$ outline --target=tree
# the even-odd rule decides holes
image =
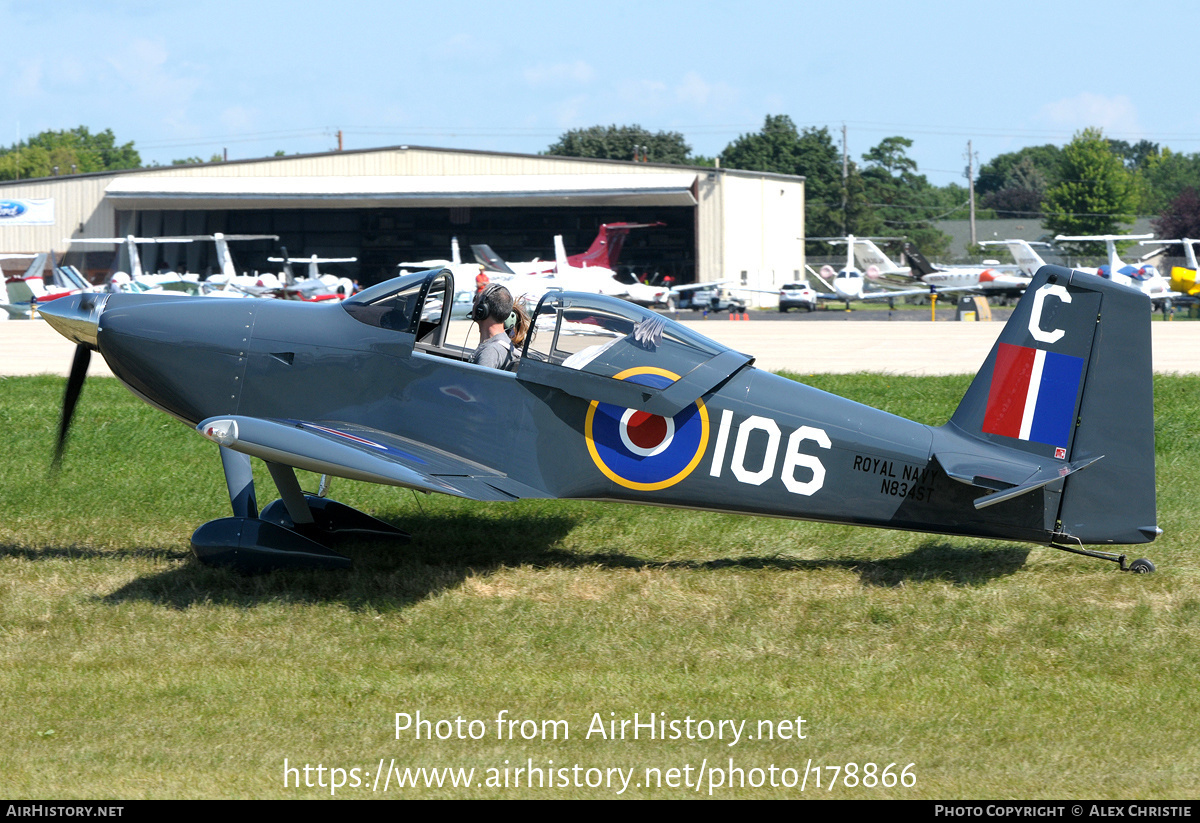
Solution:
[[[805,176],[806,233],[816,236],[842,233],[842,167],[840,155],[827,128],[806,128],[800,132],[787,115],[767,115],[761,132],[741,135],[727,146],[720,156],[722,167]]]
[[[1009,186],[1014,168],[1025,161],[1043,177],[1048,188],[1058,184],[1062,176],[1060,170],[1062,151],[1058,146],[1048,144],[1040,146],[1027,147],[1015,152],[998,155],[979,168],[975,186],[977,196],[984,197],[990,193],[999,191]]]
[[[22,143],[0,150],[0,179],[17,179],[19,171],[20,179],[51,176],[57,166],[58,174],[82,173],[137,168],[141,165],[140,156],[131,142],[119,146],[110,128],[93,135],[85,125],[61,131],[44,131]]]
[[[919,174],[917,163],[906,155],[913,143],[911,139],[899,136],[887,137],[863,155],[864,165],[862,176],[868,201],[877,211],[885,231],[906,235],[929,257],[944,255],[949,247],[950,237],[932,226],[932,220],[942,216],[939,210],[939,196],[924,175]],[[865,226],[858,226],[855,234],[866,234]]]
[[[1187,186],[1173,199],[1169,205],[1151,224],[1158,235],[1167,238],[1200,238],[1200,195],[1195,187]]]
[[[1000,217],[1021,217],[1040,214],[1044,195],[1049,187],[1047,176],[1038,166],[1030,155],[1024,155],[1015,165],[1011,166],[1004,180],[1002,188],[987,193],[981,201],[984,206],[995,210]]]
[[[1133,176],[1125,167],[1121,159],[1112,152],[1100,129],[1089,128],[1077,133],[1062,153],[1062,181],[1047,191],[1043,203],[1046,214],[1043,223],[1049,230],[1056,233],[1093,235],[1122,233],[1125,227],[1133,222],[1137,205],[1137,187]]]
[[[645,157],[649,162],[680,164],[689,164],[691,147],[686,141],[683,135],[677,132],[650,132],[637,124],[630,126],[596,126],[568,131],[546,150],[545,154],[572,157],[621,160],[634,160],[639,147],[646,147]]]
[[[1143,195],[1139,210],[1143,214],[1161,214],[1170,207],[1171,203],[1188,187],[1200,189],[1200,154],[1184,154],[1172,152],[1169,148],[1164,148],[1160,154],[1150,158],[1139,172],[1143,185]]]

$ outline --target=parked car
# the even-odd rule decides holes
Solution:
[[[790,308],[803,308],[810,312],[815,310],[819,299],[816,291],[809,286],[807,282],[786,283],[779,289],[779,310],[786,313]]]

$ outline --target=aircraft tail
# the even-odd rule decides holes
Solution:
[[[555,255],[555,259],[557,271],[563,273],[569,265],[568,258],[566,254],[562,236],[560,235],[555,235],[554,239]]]
[[[583,253],[567,257],[567,261],[570,266],[578,268],[597,266],[611,269],[615,269],[626,239],[630,231],[635,228],[658,227],[666,224],[658,223],[607,223],[600,226],[596,237],[589,248]]]
[[[472,251],[477,262],[484,267],[486,271],[508,274],[514,274],[513,271],[499,255],[494,252],[488,244],[476,244],[471,246]]]
[[[880,272],[886,274],[896,273],[905,271],[885,255],[882,251],[870,238],[853,238],[851,256],[851,262],[856,257],[864,271],[873,266]]]
[[[920,252],[912,242],[906,242],[903,247],[904,254],[909,263],[914,274],[921,276],[934,273],[937,271]]]
[[[1057,544],[1147,543],[1157,536],[1155,490],[1153,403],[1149,298],[1141,292],[1086,273],[1047,265],[1036,274],[950,422],[941,431],[935,454],[949,476],[993,491],[974,501],[977,509],[1045,488],[1046,526]]]

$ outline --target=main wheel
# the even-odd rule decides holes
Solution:
[[[1156,568],[1150,560],[1143,558],[1133,561],[1129,567],[1129,571],[1136,574],[1147,574],[1155,572]]]

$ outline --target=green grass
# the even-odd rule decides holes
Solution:
[[[0,795],[10,798],[329,797],[329,788],[283,788],[283,763],[376,771],[378,765],[476,768],[476,782],[507,766],[637,769],[626,797],[690,797],[689,788],[636,788],[647,770],[707,766],[751,768],[915,763],[916,786],[864,787],[815,790],[811,773],[804,797],[991,798],[1189,798],[1200,784],[1200,739],[1194,687],[1200,674],[1200,572],[1192,533],[1200,474],[1200,378],[1159,377],[1156,384],[1160,540],[1144,550],[1160,567],[1151,577],[1120,574],[1113,565],[1034,546],[661,509],[551,501],[485,505],[336,480],[333,496],[411,530],[413,543],[353,542],[338,544],[357,564],[346,573],[280,572],[249,578],[198,566],[186,548],[194,527],[229,511],[216,450],[194,432],[137,401],[111,379],[88,382],[61,473],[47,474],[63,380],[43,378],[0,379],[0,740]],[[803,740],[586,740],[591,719],[632,719],[633,713],[749,722],[805,719]],[[951,413],[969,379],[820,375],[802,381],[927,422],[940,423]],[[344,788],[337,797],[612,797],[609,787],[408,789]],[[394,734],[395,712],[486,722],[486,739],[432,741]],[[503,709],[511,719],[566,720],[570,740],[496,740],[494,720]],[[715,797],[798,797],[800,791],[768,786],[715,789]]]

